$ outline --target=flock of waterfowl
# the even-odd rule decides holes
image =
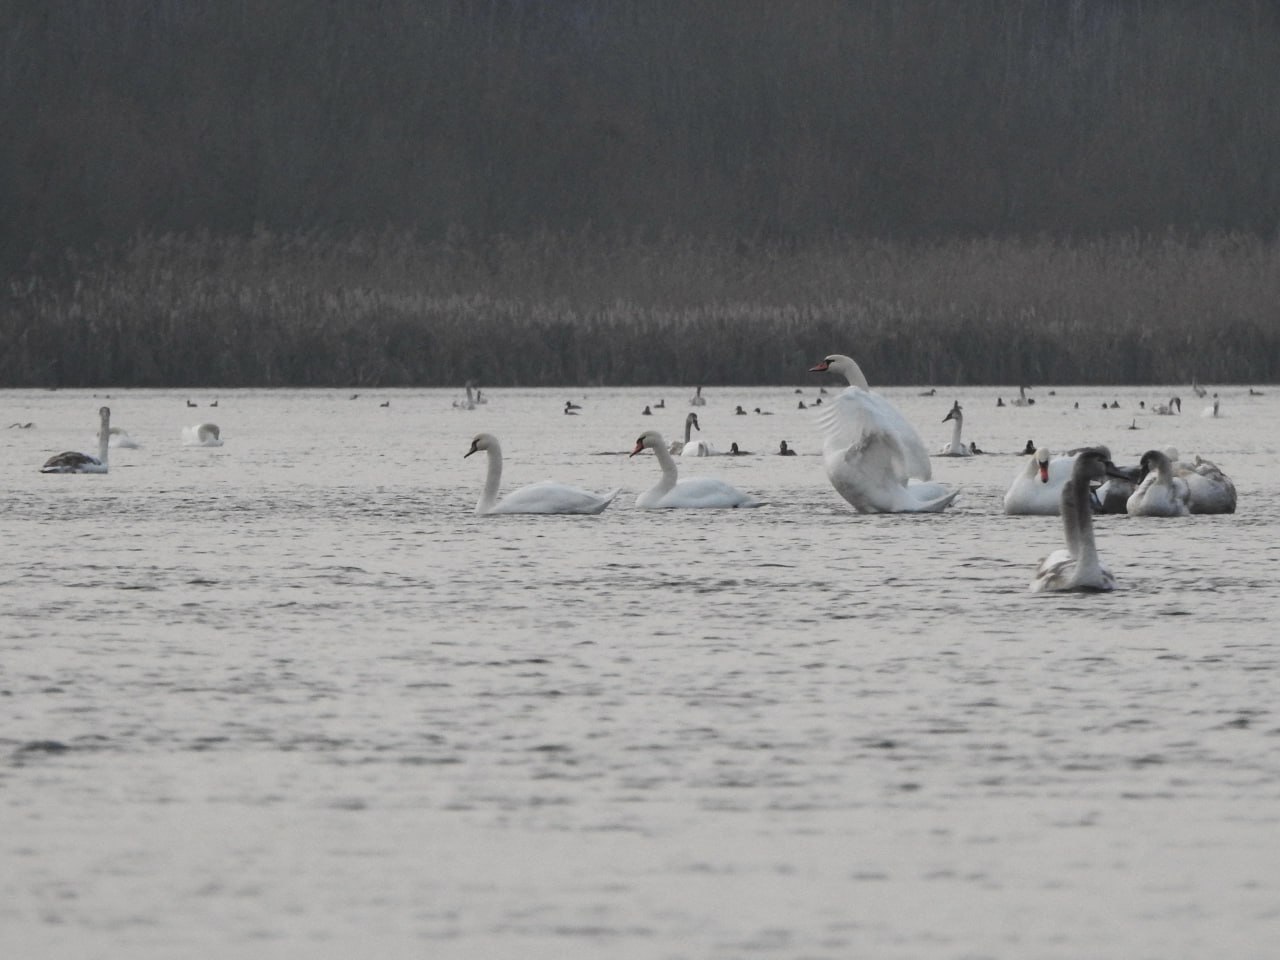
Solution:
[[[1032,583],[1032,590],[1111,590],[1115,579],[1098,557],[1092,529],[1093,513],[1119,513],[1147,517],[1173,517],[1196,513],[1231,513],[1236,509],[1236,492],[1232,481],[1213,463],[1200,457],[1184,462],[1172,448],[1148,450],[1135,467],[1117,467],[1106,447],[1085,447],[1057,455],[1028,441],[1026,463],[1013,478],[1002,500],[1005,514],[1062,515],[1066,547],[1043,560]],[[871,390],[861,369],[851,357],[835,354],[826,357],[809,370],[843,376],[849,386],[824,405],[818,403],[815,421],[823,437],[823,463],[831,486],[860,513],[942,512],[955,501],[960,489],[934,481],[929,453],[912,425],[890,401]],[[760,507],[763,502],[724,481],[710,477],[681,478],[674,457],[702,457],[716,454],[710,443],[692,435],[701,429],[696,411],[686,416],[684,439],[668,443],[657,430],[646,430],[636,439],[631,457],[652,450],[661,471],[659,482],[636,496],[634,506],[643,509]],[[500,441],[490,433],[479,433],[464,456],[486,452],[489,470],[475,511],[479,514],[600,514],[621,493],[617,489],[601,494],[550,481],[524,486],[498,499],[503,463]],[[110,409],[101,407],[97,456],[71,451],[51,457],[41,468],[42,473],[107,473],[109,447],[135,445],[124,431],[110,426]],[[941,457],[968,457],[979,453],[975,444],[962,439],[963,410],[957,401],[941,422],[952,423],[952,438],[934,454]],[[184,443],[214,447],[222,442],[218,426],[204,423],[182,429]],[[453,403],[468,410],[485,401],[469,381],[465,400]],[[1034,404],[1023,387],[1012,405]],[[706,405],[700,386],[689,405]],[[564,413],[574,415],[582,408],[567,400]],[[784,439],[777,453],[795,455]],[[1220,415],[1220,402],[1215,394],[1211,416]],[[734,442],[727,455],[746,454]],[[1167,407],[1181,409],[1175,396]]]
[[[1104,591],[1113,589],[1116,580],[1098,556],[1092,524],[1093,513],[1119,513],[1147,517],[1185,516],[1189,513],[1233,513],[1237,495],[1232,481],[1213,463],[1198,456],[1185,463],[1172,448],[1147,451],[1135,467],[1117,467],[1106,447],[1083,447],[1057,456],[1029,441],[1023,452],[1029,459],[1012,480],[1003,500],[1005,514],[1060,515],[1063,519],[1065,547],[1050,554],[1038,568],[1031,585],[1032,591]],[[871,390],[859,365],[847,355],[829,355],[810,369],[844,376],[849,386],[820,409],[815,419],[823,437],[823,464],[832,487],[860,513],[942,512],[955,501],[960,489],[933,481],[930,455],[912,425],[890,401]],[[648,429],[639,435],[630,456],[652,450],[662,473],[659,482],[636,497],[634,507],[645,509],[756,507],[762,502],[724,481],[712,477],[680,478],[674,456],[709,456],[715,452],[707,442],[692,435],[701,429],[696,411],[686,416],[684,439],[668,443],[658,431]],[[500,444],[490,433],[477,434],[467,455],[486,450],[489,458],[488,476],[475,512],[482,514],[519,513],[601,513],[620,493],[616,489],[602,495],[551,481],[523,487],[498,501],[502,464]],[[962,438],[963,410],[957,401],[941,422],[952,423],[952,438],[933,455],[943,457],[969,457],[981,452]],[[1011,406],[1029,406],[1035,402],[1023,386]],[[690,406],[704,406],[701,386],[690,400]],[[1218,397],[1206,415],[1220,415]],[[581,408],[569,401],[564,412],[575,413]],[[794,454],[784,440],[778,453]],[[734,443],[728,454],[742,453]]]
[[[109,470],[109,451],[112,447],[127,448],[136,448],[140,445],[121,427],[112,427],[110,423],[111,414],[109,406],[102,406],[99,410],[98,446],[96,455],[73,451],[67,451],[50,457],[40,468],[40,473],[55,474],[106,474]],[[194,446],[222,446],[220,427],[215,424],[207,422],[181,428],[183,445]]]

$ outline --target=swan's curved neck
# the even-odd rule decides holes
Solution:
[[[476,508],[476,514],[482,514],[491,510],[496,501],[500,483],[503,463],[501,449],[498,444],[492,443],[486,451],[488,459],[486,480]]]
[[[830,366],[845,376],[849,385],[859,387],[863,389],[869,389],[868,383],[860,367],[852,358],[845,356],[840,358]]]
[[[1061,502],[1061,511],[1068,554],[1075,558],[1078,571],[1091,570],[1099,564],[1092,524],[1092,516],[1088,481],[1078,482],[1073,478],[1064,485]]]
[[[109,415],[103,415],[100,424],[99,436],[98,459],[104,466],[108,466],[109,436],[110,438]]]
[[[663,491],[668,490],[675,486],[678,478],[678,472],[676,464],[669,450],[662,444],[658,444],[652,447],[661,468],[663,476],[656,488]]]

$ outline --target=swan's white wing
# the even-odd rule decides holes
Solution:
[[[705,457],[714,455],[714,449],[708,441],[704,440],[693,440],[683,445],[681,455],[685,457]]]
[[[857,387],[850,387],[838,395],[818,413],[817,421],[824,435],[824,449],[844,449],[860,443],[869,433],[887,434],[897,442],[906,472],[903,482],[909,477],[924,480],[931,480],[931,466],[928,452],[915,430],[895,406],[879,394]]]
[[[829,480],[840,495],[862,513],[899,512],[910,504],[906,489],[906,470],[900,446],[893,435],[877,432],[865,433],[855,444],[843,449],[828,445],[824,457]]]
[[[492,508],[488,513],[597,514],[603,511],[618,493],[616,489],[605,495],[600,495],[578,488],[555,482],[545,481],[520,488],[510,493]]]
[[[664,508],[727,508],[760,506],[761,503],[729,484],[719,479],[707,477],[695,477],[681,480],[653,506]]]

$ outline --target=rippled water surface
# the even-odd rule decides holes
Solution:
[[[702,437],[756,453],[681,462],[683,472],[721,476],[769,503],[750,511],[634,511],[630,502],[659,475],[652,456],[625,457],[642,428],[681,434],[690,390],[496,390],[480,409],[454,409],[455,391],[244,391],[192,398],[165,392],[0,392],[1,420],[35,426],[0,430],[0,707],[0,940],[11,957],[1070,958],[1273,957],[1280,926],[1280,645],[1280,389],[1222,388],[1222,419],[1205,419],[1189,394],[1179,418],[1140,412],[1168,390],[1041,389],[1034,408],[996,407],[997,387],[936,395],[886,389],[933,448],[950,438],[942,418],[957,397],[984,457],[934,460],[935,478],[964,487],[957,505],[940,516],[856,516],[828,486],[810,413],[817,383],[791,389],[707,389]],[[1057,518],[1003,517],[999,503],[1028,439],[1057,448],[1103,441],[1122,464],[1167,443],[1218,461],[1240,489],[1237,515],[1166,520],[1099,517],[1098,546],[1120,583],[1112,596],[1031,596],[1026,587],[1037,561],[1062,539]],[[478,430],[497,433],[506,451],[504,489],[547,478],[626,493],[601,517],[475,517],[485,461],[462,457]],[[44,476],[36,469],[51,453],[91,447],[102,402],[141,447],[113,450],[109,476]],[[203,419],[222,426],[222,448],[183,447],[180,430]],[[786,438],[801,456],[772,455]]]

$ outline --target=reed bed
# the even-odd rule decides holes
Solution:
[[[0,382],[9,387],[242,386],[443,386],[475,379],[487,385],[784,384],[802,380],[804,368],[829,351],[854,353],[880,384],[1084,384],[1277,381],[1280,377],[1280,250],[1250,235],[1224,234],[1201,238],[1122,236],[1091,240],[985,239],[903,243],[841,237],[795,245],[675,236],[603,235],[584,233],[478,238],[456,233],[431,242],[392,232],[340,239],[320,234],[236,238],[201,235],[139,236],[123,247],[73,255],[8,278],[0,327]]]

